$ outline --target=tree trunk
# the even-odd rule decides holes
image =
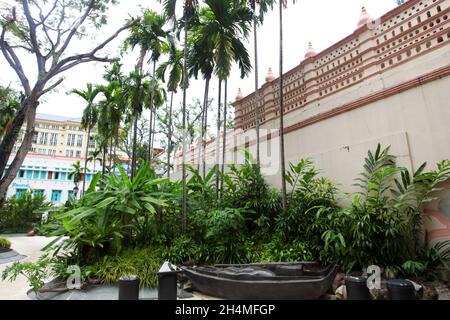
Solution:
[[[150,118],[149,131],[148,150],[147,159],[150,163],[150,171],[151,169],[151,165],[153,152],[152,147],[152,136],[155,134],[152,130],[153,126],[152,125],[152,120],[153,114],[156,118],[156,112],[154,112],[153,103],[153,99],[154,91],[151,95],[150,106]],[[156,71],[156,61],[154,61],[153,64],[153,76],[152,74],[153,79],[152,79],[154,82]]]
[[[3,195],[8,189],[10,185],[14,180],[32,144],[32,139],[34,132],[36,114],[36,110],[39,103],[34,99],[28,98],[23,104],[23,106],[14,119],[10,129],[5,134],[0,149],[0,176],[3,174],[15,143],[18,137],[20,130],[26,120],[27,124],[24,139],[13,161],[10,166],[8,171],[0,181],[0,205],[3,200]]]
[[[174,92],[171,92],[171,97],[169,111],[169,125],[168,134],[167,153],[167,171],[168,177],[170,180],[170,167],[171,163],[170,162],[171,158],[172,140],[172,120],[173,104]]]
[[[137,134],[138,120],[138,116],[136,115],[134,116],[133,135],[133,143],[132,158],[131,175],[131,179],[132,181],[134,177],[136,172],[136,168],[137,158],[136,160],[137,154]]]
[[[109,159],[109,171],[111,174],[112,170],[113,154],[113,134],[111,134],[110,142]]]
[[[219,199],[219,195],[220,167],[220,135],[221,115],[221,98],[222,92],[221,94],[222,86],[222,81],[223,80],[219,79],[218,100],[218,112],[217,127],[216,148],[216,165],[217,163],[216,172],[216,198]]]
[[[186,172],[186,154],[187,150],[186,145],[186,100],[188,80],[187,70],[188,48],[188,21],[187,12],[185,12],[184,33],[184,42],[183,57],[184,55],[183,64],[183,93],[182,116],[183,145],[182,166],[182,230],[184,234],[187,229],[187,192],[186,179],[187,181]]]
[[[202,174],[203,178],[207,177],[206,176],[206,152],[207,140],[206,142],[208,123],[208,109],[209,91],[210,77],[206,78],[205,90],[204,111],[205,113],[204,118],[204,122],[202,125],[202,142],[203,147],[202,160],[202,167],[203,165]]]
[[[103,143],[103,147],[102,164],[102,176],[105,176],[106,172],[106,162],[107,144],[107,139],[105,136]]]
[[[86,181],[87,169],[89,153],[90,131],[91,132],[90,120],[89,118],[88,131],[88,135],[86,148],[85,157],[84,174],[82,192],[84,196],[85,191],[86,183]]]
[[[253,23],[254,31],[254,44],[255,66],[255,118],[256,124],[256,144],[257,148],[256,153],[257,165],[260,166],[260,100],[259,87],[258,60],[258,53],[257,30],[257,21],[256,12],[254,12],[254,19]]]
[[[204,137],[204,124],[206,120],[207,113],[206,108],[207,110],[207,105],[208,85],[208,80],[205,80],[205,88],[203,105],[202,110],[201,125],[201,129],[199,141],[198,161],[198,165],[197,167],[199,171],[201,169],[202,163],[201,159],[202,155],[202,149]],[[202,169],[203,173],[206,170]]]
[[[156,109],[154,109],[153,114],[153,118],[152,133],[153,133],[152,135],[150,147],[151,148],[150,161],[150,168],[151,170],[153,159],[153,155],[154,143],[156,128],[156,120],[157,116],[156,113]]]
[[[226,79],[225,82],[224,102],[224,130],[223,137],[222,156],[221,173],[223,174],[225,171],[226,148],[227,132],[226,122],[227,120],[227,99],[228,83]],[[223,188],[223,180],[221,177],[221,181],[220,192],[222,192]]]
[[[283,3],[281,0],[279,4],[280,30],[280,86],[279,90],[280,102],[279,114],[280,122],[280,127],[279,131],[280,137],[280,157],[281,179],[283,210],[286,210],[287,206],[287,196],[285,174],[285,155],[284,132],[284,103],[283,80]]]

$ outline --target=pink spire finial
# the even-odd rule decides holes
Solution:
[[[275,80],[275,75],[273,73],[272,68],[269,67],[268,73],[265,79],[266,82],[273,82],[271,81]]]
[[[363,27],[361,26],[365,25],[371,21],[372,21],[372,19],[370,15],[368,13],[365,7],[362,7],[361,12],[361,16],[358,22],[358,28]]]
[[[237,95],[235,99],[237,101],[238,101],[242,100],[244,96],[243,95],[240,87],[238,90],[238,91]]]
[[[317,54],[311,42],[309,42],[308,49],[305,55],[305,59],[306,59],[316,56]]]

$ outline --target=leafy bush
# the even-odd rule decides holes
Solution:
[[[244,245],[245,241],[245,220],[244,216],[246,211],[242,209],[227,208],[211,211],[205,219],[207,230],[205,241],[208,251],[205,260],[217,263],[237,263],[246,262],[247,253]]]
[[[11,243],[8,239],[1,237],[0,238],[0,248],[9,249],[11,248]]]
[[[283,239],[279,237],[275,237],[270,243],[264,245],[264,249],[259,259],[262,262],[288,262],[311,261],[315,259],[311,251],[310,244],[301,240],[297,239],[292,242],[286,243]]]
[[[28,262],[16,262],[12,265],[8,267],[3,271],[2,276],[2,280],[15,281],[19,275],[23,275],[27,280],[30,286],[34,292],[36,292],[43,287],[47,278],[51,275],[51,271],[49,267],[51,261],[48,256],[44,255],[36,263]]]
[[[267,225],[272,225],[281,208],[281,198],[275,190],[270,188],[261,172],[261,168],[257,165],[249,152],[245,150],[245,163],[239,167],[234,165],[229,166],[230,173],[221,175],[225,185],[222,192],[221,203],[221,207],[238,208],[246,210],[247,226],[251,232],[257,231],[268,232]],[[264,229],[260,229],[261,226],[266,226]]]
[[[292,189],[288,196],[288,203],[287,210],[280,215],[277,220],[276,228],[280,236],[286,241],[291,241],[299,238],[309,242],[318,246],[322,246],[321,235],[326,222],[321,220],[319,224],[317,213],[321,210],[337,210],[336,197],[337,189],[331,180],[324,178],[318,178],[319,172],[314,166],[310,159],[302,159],[297,165],[290,164],[290,171],[286,174],[286,179]]]
[[[120,175],[112,174],[103,181],[99,190],[95,191],[98,179],[94,180],[86,194],[73,209],[58,215],[57,219],[63,223],[54,225],[57,229],[52,235],[59,237],[46,248],[51,247],[63,237],[68,237],[61,244],[60,249],[73,250],[82,258],[84,263],[96,261],[104,255],[119,253],[123,246],[127,247],[133,244],[133,239],[142,232],[146,232],[149,219],[157,214],[157,207],[166,205],[157,187],[167,179],[156,179],[154,175],[150,173],[148,164],[140,168],[133,181],[129,180],[122,168],[119,167]]]
[[[45,196],[37,194],[33,192],[25,192],[17,198],[14,196],[9,198],[2,208],[0,208],[0,232],[27,232],[36,227],[41,223],[42,214],[50,209],[51,204],[47,202]]]
[[[137,275],[140,279],[140,287],[149,287],[156,288],[158,281],[157,274],[163,262],[163,260],[160,255],[159,251],[152,248],[146,248],[144,249],[131,249],[124,251],[120,255],[114,256],[106,256],[97,263],[91,266],[87,267],[92,273],[92,276],[103,281],[104,283],[109,284],[116,283],[122,276],[129,275]]]
[[[173,241],[170,246],[165,248],[162,252],[162,257],[164,261],[168,261],[174,264],[182,264],[193,261],[196,262],[201,261],[202,249],[193,239],[186,236],[180,236]]]
[[[419,236],[424,217],[422,209],[423,204],[434,200],[433,193],[442,190],[437,186],[450,177],[450,161],[445,161],[439,164],[436,171],[424,173],[425,163],[412,175],[404,168],[398,167],[395,163],[395,157],[389,154],[389,148],[382,149],[379,144],[374,154],[370,150],[365,160],[364,171],[356,181],[361,191],[354,195],[352,205],[337,212],[326,210],[320,211],[328,222],[329,229],[324,232],[322,237],[325,242],[321,256],[325,261],[337,261],[344,269],[363,268],[375,264],[382,266],[387,266],[392,270],[401,270],[403,263],[406,270],[420,272],[421,265],[407,261],[416,261],[421,246]]]

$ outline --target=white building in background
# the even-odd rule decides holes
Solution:
[[[11,185],[7,193],[7,197],[15,196],[19,196],[28,190],[32,190],[40,194],[45,195],[48,200],[57,205],[65,203],[69,198],[73,196],[73,192],[75,185],[72,179],[69,178],[69,173],[73,171],[71,165],[76,161],[85,159],[80,159],[56,156],[29,154],[26,158],[18,173],[17,177]],[[94,173],[94,163],[88,163],[88,172],[86,178],[86,189],[92,180]],[[95,172],[100,172],[102,169],[101,165],[97,161]],[[82,187],[82,181],[78,186],[80,194]]]
[[[96,137],[97,133],[95,127],[91,132],[90,137],[81,127],[81,119],[42,114],[37,114],[36,119],[35,131],[31,148],[15,179],[8,190],[6,196],[19,196],[28,190],[33,190],[46,196],[48,200],[55,204],[63,204],[73,195],[74,185],[73,179],[69,179],[69,173],[73,171],[72,164],[79,160],[83,169],[85,160],[97,146]],[[88,171],[86,177],[86,186],[87,188],[95,173],[102,171],[101,161],[88,162]],[[24,130],[23,128],[6,167],[7,171],[24,137]],[[79,186],[79,194],[82,190],[82,181]],[[86,155],[86,147],[89,143],[88,155]]]

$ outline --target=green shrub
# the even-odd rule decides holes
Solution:
[[[291,191],[288,195],[288,203],[287,210],[281,213],[277,219],[276,228],[279,235],[287,242],[299,239],[310,242],[316,246],[322,246],[323,242],[321,239],[322,232],[326,229],[326,221],[320,220],[317,214],[321,210],[337,210],[336,197],[337,189],[331,180],[318,177],[319,172],[314,166],[310,159],[302,159],[297,165],[290,164],[290,170],[286,176],[286,180],[291,187]]]
[[[144,249],[131,249],[124,251],[119,255],[115,256],[106,256],[97,263],[91,266],[87,267],[92,273],[92,277],[102,280],[104,283],[109,284],[116,283],[122,276],[129,275],[139,275],[141,287],[149,287],[156,288],[158,281],[157,274],[163,262],[159,251],[152,248],[146,248]]]
[[[262,262],[290,262],[311,261],[315,259],[311,251],[310,244],[307,242],[302,241],[297,239],[292,242],[287,243],[279,237],[275,237],[270,243],[263,245],[264,249],[259,259]]]
[[[165,248],[162,252],[162,257],[164,261],[168,261],[174,264],[181,264],[193,261],[197,262],[201,260],[202,249],[193,239],[186,236],[180,236],[173,241],[170,246]]]
[[[450,161],[445,161],[439,164],[436,171],[423,173],[426,164],[422,165],[414,174],[410,174],[406,168],[398,167],[395,163],[396,158],[389,154],[389,148],[383,149],[379,145],[374,153],[369,151],[365,160],[364,171],[355,183],[362,190],[354,195],[352,204],[347,208],[337,211],[324,210],[320,212],[327,221],[328,229],[324,232],[322,237],[325,242],[321,255],[324,260],[338,262],[344,269],[349,270],[354,268],[361,269],[374,264],[397,271],[402,270],[415,274],[422,272],[427,266],[418,259],[425,244],[420,244],[420,238],[423,221],[425,216],[422,210],[424,204],[435,200],[432,194],[440,190],[439,185],[450,177]]]
[[[45,255],[40,258],[36,263],[28,262],[16,262],[12,265],[8,267],[3,271],[2,276],[2,280],[8,280],[12,282],[16,280],[19,275],[23,275],[27,279],[28,283],[34,292],[36,292],[44,286],[46,279],[52,274],[49,267],[51,260]]]
[[[50,209],[51,204],[47,202],[45,196],[37,194],[33,192],[26,192],[17,198],[14,196],[8,199],[4,206],[0,208],[0,232],[10,232],[14,233],[19,232],[27,232],[36,227],[41,223],[42,214]]]
[[[11,248],[11,243],[8,239],[1,237],[0,238],[0,248],[9,249]]]

